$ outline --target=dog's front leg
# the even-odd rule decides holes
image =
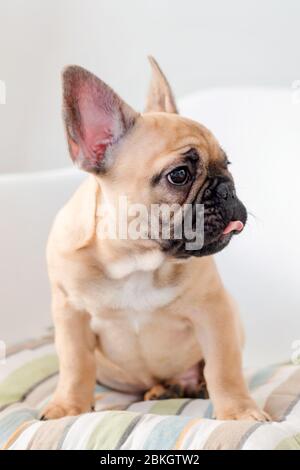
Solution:
[[[68,415],[77,415],[91,410],[94,400],[93,395],[96,377],[95,357],[94,352],[96,340],[89,326],[89,315],[84,312],[76,311],[60,293],[54,297],[53,310],[55,326],[55,336],[56,344],[60,365],[60,372],[58,384],[56,390],[52,399],[42,412],[41,419],[53,419]]]
[[[255,402],[250,396],[242,371],[242,332],[233,305],[225,292],[221,292],[212,296],[205,304],[205,310],[201,309],[201,313],[194,312],[191,318],[198,338],[200,342],[205,362],[204,374],[209,394],[214,406],[214,412],[217,419],[224,420],[246,420],[265,421],[270,419],[266,413],[259,409]]]

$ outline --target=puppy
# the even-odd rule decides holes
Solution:
[[[42,413],[44,419],[80,414],[92,410],[95,381],[120,391],[144,394],[145,400],[179,396],[203,396],[204,380],[218,419],[252,420],[263,421],[269,419],[250,397],[242,372],[242,356],[243,334],[236,307],[224,288],[211,255],[223,249],[235,234],[241,231],[246,222],[246,209],[236,196],[233,179],[229,171],[227,157],[212,133],[199,123],[179,116],[170,86],[154,59],[150,57],[153,73],[145,114],[140,114],[127,105],[113,90],[91,73],[78,66],[70,66],[63,72],[64,118],[70,155],[75,164],[90,174],[70,200],[57,215],[48,243],[47,256],[52,293],[56,343],[60,364],[59,382],[53,398]],[[148,211],[153,204],[191,207],[194,221],[197,206],[204,208],[203,243],[193,250],[187,249],[187,239],[174,237],[175,217],[169,237],[162,237],[161,216],[150,215],[150,219],[159,223],[158,237],[100,237],[102,226],[119,215],[119,200],[125,196],[130,204],[142,204]]]

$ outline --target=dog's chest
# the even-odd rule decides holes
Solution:
[[[142,311],[149,312],[163,307],[172,301],[176,293],[176,289],[172,286],[162,287],[155,286],[153,279],[153,274],[150,272],[137,272],[132,274],[122,281],[116,282],[112,289],[115,295],[107,301],[112,308],[137,311],[142,312]]]
[[[97,332],[101,327],[102,322],[111,321],[119,319],[126,323],[128,327],[130,327],[137,332],[141,326],[151,320],[153,312],[154,312],[168,305],[175,299],[177,292],[177,288],[171,285],[164,287],[160,287],[155,284],[152,272],[135,272],[123,279],[106,281],[91,286],[88,303],[90,304],[88,308],[92,318],[92,328]],[[109,310],[109,316],[106,314]]]

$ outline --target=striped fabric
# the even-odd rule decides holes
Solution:
[[[0,444],[3,449],[140,449],[150,450],[213,449],[287,449],[300,450],[300,366],[286,364],[268,367],[258,371],[249,371],[247,377],[251,391],[258,404],[266,410],[275,420],[271,423],[262,423],[230,421],[220,421],[212,419],[213,409],[210,400],[194,399],[178,399],[143,402],[141,397],[114,392],[100,385],[95,386],[96,411],[76,417],[66,417],[58,420],[42,421],[37,420],[40,410],[51,397],[57,380],[58,364],[52,340],[49,336],[38,341],[26,343],[10,351],[5,364],[0,364]]]

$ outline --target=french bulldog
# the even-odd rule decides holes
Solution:
[[[93,408],[95,380],[118,391],[140,394],[146,399],[210,396],[213,404],[215,418],[223,420],[269,420],[269,416],[259,408],[250,396],[242,371],[242,350],[244,337],[236,305],[222,284],[212,255],[226,247],[234,235],[241,232],[246,222],[247,211],[237,196],[227,156],[212,133],[202,125],[179,115],[169,83],[154,59],[150,57],[152,77],[145,113],[137,113],[108,86],[93,74],[78,66],[68,66],[63,73],[63,114],[69,150],[73,163],[90,174],[73,196],[57,215],[49,239],[47,250],[48,269],[51,286],[56,345],[60,363],[59,381],[54,396],[41,414],[44,420],[87,412]],[[190,206],[195,218],[195,207],[203,207],[203,243],[196,249],[188,250],[186,238],[176,239],[172,229],[169,238],[157,237],[104,237],[99,234],[104,223],[119,214],[118,202],[124,196],[131,204],[141,204],[149,210],[152,204]]]

